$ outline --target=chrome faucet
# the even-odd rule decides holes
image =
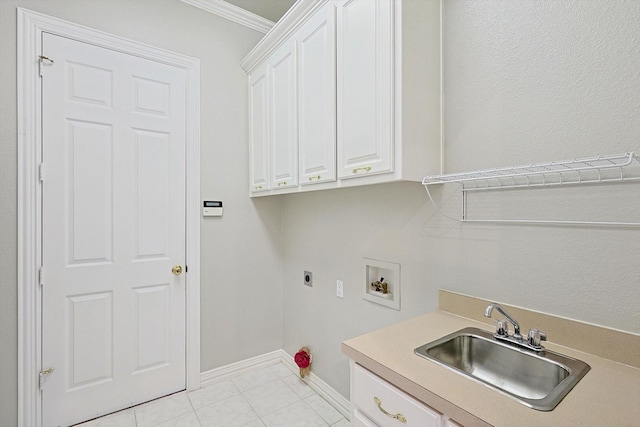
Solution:
[[[492,311],[495,309],[507,318],[508,321],[512,324],[514,328],[514,332],[513,337],[517,339],[521,339],[523,337],[520,333],[520,326],[518,322],[506,312],[502,306],[496,303],[490,303],[485,310],[485,317],[491,318]],[[505,327],[505,332],[508,336],[508,331]]]
[[[513,335],[509,335],[508,327],[505,320],[497,320],[497,328],[494,337],[499,340],[521,347],[538,352],[544,351],[544,347],[540,345],[540,341],[546,341],[547,337],[545,333],[533,328],[529,331],[526,341],[520,333],[520,325],[513,317],[506,312],[502,306],[496,303],[490,303],[485,310],[485,317],[491,318],[491,315],[494,309],[506,317],[507,321],[513,325],[514,329]]]

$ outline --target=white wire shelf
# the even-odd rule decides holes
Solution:
[[[422,182],[433,205],[443,216],[462,222],[489,223],[579,225],[612,226],[639,227],[640,222],[592,221],[517,219],[469,219],[467,213],[467,192],[488,190],[567,185],[610,183],[632,181],[640,181],[640,160],[632,151],[621,154],[605,155],[595,157],[533,164],[448,174],[425,176]],[[440,212],[440,208],[435,202],[429,189],[431,185],[454,183],[460,184],[462,196],[462,210],[460,218],[455,218]]]
[[[638,158],[632,151],[622,154],[600,156],[589,158],[550,162],[458,173],[426,176],[421,183],[426,186],[435,184],[454,183],[462,184],[464,190],[483,190],[552,185],[592,183],[640,179],[640,176],[625,175],[625,169],[633,164],[640,165]]]

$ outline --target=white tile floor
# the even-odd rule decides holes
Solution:
[[[192,392],[182,392],[82,424],[77,427],[265,427],[276,426],[283,427],[313,427],[320,426],[345,427],[350,425],[340,413],[315,392],[295,374],[282,363],[264,368],[260,368]]]

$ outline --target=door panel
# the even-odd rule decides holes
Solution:
[[[271,185],[273,189],[297,186],[297,169],[298,165],[297,154],[297,121],[295,63],[295,45],[292,41],[280,47],[272,57],[269,76],[271,101],[269,110],[270,118],[270,135],[269,142],[271,146]]]
[[[42,365],[44,369],[54,367],[55,371],[43,378],[43,426],[72,424],[185,389],[185,277],[171,275],[171,266],[185,262],[185,154],[186,74],[184,70],[126,54],[49,34],[43,34],[43,54],[56,62],[43,70],[42,87],[42,154],[46,172],[42,186],[42,257],[46,275],[42,291]]]
[[[146,370],[168,365],[171,361],[169,344],[170,328],[169,318],[163,314],[170,309],[170,283],[159,285],[142,287],[134,289],[135,307],[135,343],[136,353],[135,364],[133,373],[137,374]]]
[[[170,169],[171,164],[170,149],[171,145],[170,134],[148,130],[134,129],[135,156],[134,172],[135,192],[135,227],[134,231],[136,246],[135,259],[167,258],[169,254],[169,245],[170,209],[157,209],[158,206],[171,206]],[[157,232],[162,230],[166,232]]]
[[[68,264],[75,265],[100,262],[109,264],[113,259],[113,242],[111,238],[113,231],[113,219],[110,207],[113,194],[113,170],[112,157],[113,127],[109,124],[67,119],[68,143],[68,153],[67,188],[69,189],[67,227],[70,233],[67,240],[70,242]]]
[[[111,292],[99,292],[82,295],[69,296],[67,300],[69,332],[69,353],[72,363],[69,364],[69,391],[95,385],[113,379],[113,348],[112,344],[113,300]]]
[[[250,75],[249,100],[250,124],[250,192],[257,192],[266,191],[270,189],[269,145],[268,140],[269,129],[268,125],[269,121],[268,112],[268,87],[267,83],[268,69],[266,64]]]
[[[337,4],[337,90],[338,177],[342,179],[356,177],[362,174],[371,174],[393,172],[394,162],[393,156],[394,82],[393,20],[394,2],[390,0],[339,0]]]
[[[108,107],[112,107],[112,70],[99,68],[88,64],[76,63],[72,61],[67,61],[68,73],[68,98],[76,102]]]
[[[296,36],[298,47],[298,81],[299,88],[298,99],[299,121],[299,172],[301,185],[332,181],[336,180],[336,117],[335,18],[335,8],[333,3],[329,2],[301,27]]]

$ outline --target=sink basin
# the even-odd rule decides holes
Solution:
[[[590,369],[589,365],[579,360],[548,350],[538,352],[522,349],[516,346],[497,341],[491,333],[477,328],[466,328],[414,349],[416,354],[444,366],[492,388],[536,410],[549,411],[555,407]]]

